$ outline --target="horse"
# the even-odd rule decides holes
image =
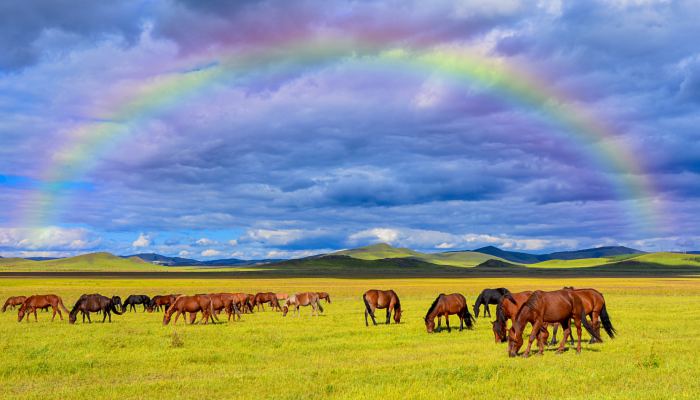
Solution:
[[[469,312],[467,303],[465,297],[458,293],[453,293],[448,295],[444,294],[440,294],[434,301],[428,310],[424,318],[426,328],[428,333],[432,333],[435,327],[434,318],[438,316],[438,328],[440,328],[441,322],[440,320],[441,316],[445,316],[448,332],[451,332],[449,321],[449,315],[454,314],[458,314],[460,321],[460,332],[466,324],[467,329],[473,329],[474,319]]]
[[[227,313],[228,321],[230,321],[233,314],[234,316],[234,322],[237,315],[239,321],[241,318],[240,311],[236,304],[237,299],[238,299],[236,295],[232,293],[216,293],[214,294],[208,294],[212,301],[212,307],[215,315],[219,313],[223,310]]]
[[[390,324],[391,313],[394,312],[394,320],[396,324],[400,323],[402,312],[401,304],[398,295],[392,290],[380,290],[372,289],[365,292],[362,297],[365,307],[365,320],[366,326],[369,326],[367,316],[370,316],[374,325],[377,325],[375,317],[375,309],[386,309],[386,324]]]
[[[485,318],[487,313],[490,318],[491,316],[490,310],[489,308],[489,304],[497,305],[502,296],[511,292],[507,288],[502,288],[490,289],[488,288],[483,290],[477,298],[475,303],[473,307],[475,317],[479,318],[479,309],[482,304],[484,307],[484,316]]]
[[[289,309],[292,305],[295,306],[295,311],[299,317],[300,315],[300,306],[312,306],[312,311],[311,315],[312,317],[315,311],[317,317],[319,315],[319,311],[324,312],[323,308],[322,308],[318,294],[314,292],[303,292],[293,295],[289,296],[285,302],[283,309],[283,317],[287,315]]]
[[[27,322],[29,322],[29,314],[33,313],[37,322],[38,322],[37,313],[35,310],[51,306],[53,310],[52,321],[54,321],[57,312],[61,320],[63,320],[61,309],[68,313],[67,309],[64,305],[62,300],[59,296],[51,294],[47,295],[32,295],[25,299],[18,311],[18,322],[21,322],[23,318],[27,315]]]
[[[261,306],[264,312],[264,304],[269,303],[271,307],[275,310],[281,311],[281,308],[275,293],[271,292],[259,292],[254,297],[253,305],[256,305],[259,312]]]
[[[326,292],[317,292],[318,296],[319,294],[319,299],[325,300],[327,304],[328,303],[331,303],[331,300],[329,294]]]
[[[529,291],[525,291],[523,292],[505,294],[498,302],[496,310],[496,320],[492,322],[492,328],[495,338],[496,343],[503,343],[507,341],[507,321],[513,319],[521,307],[533,292]]]
[[[27,297],[25,296],[12,296],[7,299],[2,308],[2,312],[4,313],[7,309],[8,308],[13,309],[17,306],[21,306],[24,301],[25,301]]]
[[[154,309],[160,311],[162,307],[164,312],[175,300],[181,294],[171,294],[167,295],[157,295],[152,298],[151,299],[146,308],[146,311],[150,313],[153,312]]]
[[[92,312],[101,312],[103,316],[103,324],[108,317],[111,324],[111,312],[121,316],[124,313],[119,311],[119,306],[121,305],[121,301],[118,296],[114,296],[111,298],[98,294],[83,294],[76,302],[69,314],[69,324],[75,324],[77,317],[77,313],[81,311],[83,323],[85,322],[85,318],[87,317],[88,322],[91,323],[90,314]]]
[[[129,309],[129,311],[136,311],[136,305],[139,304],[143,305],[144,312],[146,310],[151,301],[150,297],[146,295],[129,295],[124,302],[122,306],[122,311],[123,313],[127,311],[127,306]]]
[[[289,296],[287,293],[276,293],[276,298],[277,296],[278,301],[286,300]]]
[[[176,324],[179,316],[190,312],[190,325],[195,322],[197,312],[202,312],[204,324],[208,324],[209,318],[214,314],[211,298],[207,295],[195,295],[193,296],[179,296],[169,307],[164,314],[163,325],[168,325],[173,314],[176,313],[175,319],[173,323]]]
[[[244,313],[245,312],[253,313],[254,312],[253,308],[255,303],[255,295],[251,294],[246,294],[247,298],[247,302],[249,305],[248,309],[246,312],[244,309]]]
[[[238,293],[232,293],[234,303],[240,312],[246,313],[247,311],[253,312],[253,304],[249,299],[249,295],[240,292]]]
[[[572,287],[565,287],[562,289],[575,291],[582,302],[587,315],[590,317],[592,326],[600,337],[600,333],[601,323],[608,336],[614,340],[616,331],[611,322],[606,307],[605,300],[603,294],[596,290],[591,288],[581,289],[576,289]],[[556,338],[558,325],[555,325],[553,330],[552,345],[556,343]],[[597,339],[591,337],[589,344],[597,343]],[[570,336],[571,342],[573,344],[573,336]]]
[[[513,324],[509,331],[508,346],[509,357],[515,357],[523,344],[523,332],[528,322],[532,325],[532,331],[529,337],[528,345],[523,355],[525,357],[529,356],[532,344],[546,323],[560,323],[565,330],[557,354],[564,351],[566,339],[571,330],[571,319],[573,319],[577,329],[578,340],[577,353],[581,353],[581,324],[593,336],[600,339],[586,319],[586,315],[580,298],[575,292],[568,290],[559,290],[550,292],[534,291],[521,307],[513,320]],[[539,354],[542,355],[544,350],[544,342],[538,342]]]

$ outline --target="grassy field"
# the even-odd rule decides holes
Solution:
[[[700,346],[700,279],[685,278],[567,279],[493,278],[449,279],[335,279],[331,278],[158,280],[72,279],[0,279],[0,299],[12,295],[52,292],[61,295],[69,308],[81,293],[99,292],[105,295],[139,293],[154,294],[172,292],[189,293],[268,290],[290,292],[319,289],[330,292],[333,300],[320,318],[309,318],[309,309],[303,309],[301,318],[282,318],[279,313],[269,311],[244,316],[242,322],[202,326],[162,326],[162,314],[132,313],[115,317],[113,324],[50,322],[50,313],[39,313],[39,323],[16,323],[16,312],[0,313],[0,397],[23,399],[109,398],[120,399],[165,398],[264,398],[287,399],[354,398],[414,399],[451,397],[472,398],[695,398],[700,391],[700,360],[695,352]],[[421,318],[438,292],[462,292],[471,303],[483,287],[507,286],[512,290],[539,288],[554,289],[565,285],[600,288],[605,294],[612,320],[620,336],[599,345],[585,345],[581,356],[572,351],[556,356],[551,349],[542,357],[508,359],[504,345],[494,343],[488,320],[479,318],[475,331],[427,334]],[[360,294],[368,288],[393,288],[400,294],[404,309],[403,323],[365,328]]]

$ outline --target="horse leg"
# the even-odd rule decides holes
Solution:
[[[438,320],[438,324],[437,329],[438,331],[441,330],[441,315],[438,314],[437,318]]]
[[[449,314],[445,314],[446,325],[447,327],[448,332],[451,332],[451,329],[449,323]]]
[[[52,317],[52,321],[51,319],[52,323],[55,319],[56,313],[57,315],[56,308],[57,307],[52,307],[53,312]]]
[[[526,349],[524,353],[523,352],[523,357],[529,357],[531,349],[531,347],[540,330],[542,325],[542,321],[536,321],[532,326],[532,331],[529,337],[528,338],[528,344]]]
[[[376,326],[377,325],[375,317],[376,306],[372,305],[370,309],[370,316],[372,320],[374,325]]]
[[[463,318],[463,314],[458,314],[459,319],[460,323],[460,329],[459,329],[461,333],[463,330],[463,324],[464,320]]]
[[[563,330],[564,328],[563,336],[560,342],[559,347],[557,350],[557,353],[560,354],[564,351],[566,344],[567,339],[570,334],[570,319],[566,319],[568,320],[561,322]]]
[[[582,333],[581,324],[581,320],[576,318],[575,323],[577,331],[578,341],[577,350],[577,354],[580,354],[581,352],[581,339]]]
[[[35,322],[38,322],[37,311],[37,310],[35,307],[33,310],[33,313],[35,317]]]
[[[90,313],[88,312],[86,313],[88,321],[91,325],[91,322]]]
[[[485,309],[484,314],[484,316],[485,318],[487,313],[489,318],[491,317],[490,309],[489,308],[489,304],[488,302],[484,304]]]
[[[599,313],[595,311],[593,311],[590,316],[591,318],[592,325],[595,332],[600,336],[600,328],[601,324],[599,318]],[[589,342],[590,344],[597,343],[598,343],[598,340],[592,337]]]
[[[558,343],[556,339],[557,333],[559,326],[559,324],[554,324],[553,329],[552,338],[550,344],[551,345],[555,345]]]
[[[386,323],[387,325],[390,324],[391,310],[391,308],[389,307],[387,307],[386,316]]]
[[[62,313],[59,307],[55,307],[53,308],[57,311],[59,316],[61,320],[63,320]]]

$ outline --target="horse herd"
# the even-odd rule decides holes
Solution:
[[[512,293],[506,288],[484,289],[473,306],[474,317],[470,312],[466,298],[460,293],[440,294],[430,306],[424,318],[425,327],[428,333],[436,331],[435,320],[437,316],[437,330],[441,330],[442,320],[444,316],[447,330],[451,331],[449,315],[457,315],[460,322],[460,331],[473,328],[482,306],[484,310],[483,316],[491,316],[489,305],[496,305],[496,320],[492,322],[492,329],[496,343],[508,343],[508,354],[512,357],[517,356],[524,343],[523,334],[528,323],[532,326],[524,356],[529,356],[533,343],[536,339],[540,356],[549,337],[548,327],[552,325],[553,331],[551,345],[556,344],[556,334],[559,326],[565,331],[556,352],[564,352],[567,337],[573,346],[572,322],[576,328],[578,340],[577,353],[581,352],[582,325],[591,336],[590,343],[603,342],[600,333],[601,326],[610,338],[614,338],[616,332],[610,320],[603,295],[595,289],[576,289],[571,286],[553,291],[527,291]],[[253,313],[255,309],[265,311],[265,304],[286,316],[291,309],[293,314],[300,315],[300,307],[309,305],[312,309],[311,316],[324,312],[321,301],[332,302],[327,292],[303,292],[290,295],[285,293],[261,292],[254,295],[245,293],[216,293],[191,295],[169,294],[150,297],[146,295],[130,295],[123,302],[119,296],[108,297],[98,294],[83,294],[76,302],[71,311],[67,310],[61,298],[55,294],[9,297],[2,308],[2,312],[19,306],[18,323],[33,314],[37,322],[37,310],[53,310],[52,322],[57,314],[63,319],[61,310],[68,313],[70,324],[76,323],[79,312],[83,321],[91,322],[90,313],[102,313],[104,322],[111,319],[112,314],[120,315],[128,311],[137,311],[136,306],[141,305],[144,312],[163,311],[163,325],[169,324],[173,316],[175,325],[181,315],[185,320],[188,312],[190,324],[195,324],[198,313],[202,314],[201,323],[216,322],[220,313],[225,311],[229,320],[241,320],[241,313]],[[395,323],[400,323],[402,312],[401,303],[397,294],[392,290],[372,290],[363,293],[365,324],[369,326],[368,316],[377,325],[375,314],[377,309],[386,309],[386,324],[390,323],[392,312]],[[508,319],[512,327],[507,328]]]

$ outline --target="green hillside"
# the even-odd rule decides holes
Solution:
[[[390,258],[415,258],[432,264],[448,266],[463,267],[473,267],[489,259],[500,259],[491,255],[469,251],[441,253],[422,253],[406,248],[396,248],[384,243],[377,244],[333,253],[333,255],[343,255],[362,260],[378,260]]]
[[[20,272],[39,271],[45,272],[74,271],[120,272],[137,271],[167,271],[167,267],[158,266],[143,261],[137,258],[133,258],[126,259],[104,252],[86,254],[73,257],[52,260],[38,261],[34,261],[14,258],[0,259],[0,271],[16,271]]]

